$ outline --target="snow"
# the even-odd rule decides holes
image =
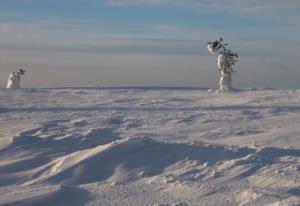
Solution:
[[[217,61],[218,67],[219,69],[223,69],[228,67],[228,61],[226,55],[222,53],[221,52],[218,56],[218,60]]]
[[[220,77],[221,75],[219,83],[219,91],[222,92],[231,92],[233,90],[232,87],[232,73],[230,72],[226,72],[223,70],[220,71]]]
[[[300,126],[300,90],[247,89],[228,93],[221,93],[206,89],[194,88],[91,88],[65,88],[0,90],[0,205],[61,205],[172,206],[218,205],[300,205]]]
[[[21,74],[18,72],[12,72],[9,76],[6,88],[9,89],[16,89],[20,88],[20,86]]]

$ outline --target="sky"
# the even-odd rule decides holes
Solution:
[[[300,56],[298,52],[300,43],[300,0],[294,0],[178,0],[0,0],[0,87],[4,87],[10,72],[23,67],[28,71],[22,80],[23,87],[110,86],[172,86],[217,87],[219,75],[216,62],[217,56],[209,54],[205,46],[205,42],[215,40],[222,36],[231,50],[237,52],[240,56],[233,79],[234,86],[239,88],[258,87],[289,88],[300,88]]]

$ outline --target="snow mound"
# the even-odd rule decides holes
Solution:
[[[212,165],[219,161],[245,157],[253,150],[244,148],[238,150],[225,148],[221,146],[214,146],[199,144],[191,145],[160,142],[155,141],[149,138],[127,138],[103,145],[94,148],[75,152],[69,155],[58,158],[56,160],[36,169],[33,175],[34,179],[33,182],[45,181],[57,184],[82,184],[103,181],[122,183],[135,180],[146,177],[150,177],[161,174],[170,166],[187,159],[196,161],[200,164],[207,162]]]
[[[13,137],[10,144],[0,150],[0,157],[6,160],[0,163],[1,176],[0,174],[0,182],[2,185],[17,184],[28,181],[34,172],[38,168],[48,164],[54,159],[62,159],[71,154],[92,148],[110,143],[116,141],[119,137],[117,132],[110,128],[89,129],[83,132],[71,134],[64,134],[63,130],[66,129],[59,125],[59,121],[52,122],[50,121],[40,127],[23,132]]]

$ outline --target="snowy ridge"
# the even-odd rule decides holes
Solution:
[[[249,90],[226,94],[210,92],[202,89],[152,88],[147,89],[125,88],[106,89],[76,88],[62,88],[58,89],[27,89],[16,91],[0,90],[0,193],[0,205],[148,205],[152,206],[235,205],[300,205],[300,143],[299,139],[300,129],[298,125],[300,118],[300,90]]]

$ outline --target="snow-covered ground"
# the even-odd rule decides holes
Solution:
[[[40,89],[0,90],[0,205],[54,205],[149,206],[244,205],[300,205],[300,90],[272,90],[254,89],[225,94],[202,89],[176,88],[63,88],[59,89]]]

